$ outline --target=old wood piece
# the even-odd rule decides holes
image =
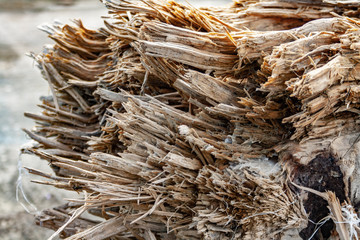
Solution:
[[[55,174],[45,173],[29,167],[28,171],[43,178],[34,182],[81,193],[80,198],[67,200],[67,204],[41,212],[36,218],[38,224],[56,231],[54,235],[69,239],[307,239],[358,239],[360,223],[356,210],[359,202],[360,161],[360,75],[359,62],[360,40],[359,1],[321,0],[314,1],[306,0],[234,0],[233,4],[217,8],[196,8],[171,1],[139,0],[103,0],[110,13],[103,29],[93,30],[85,28],[81,21],[75,21],[75,26],[64,25],[42,26],[56,43],[38,55],[32,54],[50,87],[52,96],[41,98],[42,114],[24,113],[36,122],[34,130],[23,130],[39,144],[22,150],[49,162]],[[97,216],[96,222],[85,216],[85,212]]]

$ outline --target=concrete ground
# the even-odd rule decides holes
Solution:
[[[68,193],[46,186],[33,184],[29,181],[35,177],[28,175],[21,166],[30,166],[36,169],[40,169],[51,172],[46,163],[32,156],[18,154],[20,147],[30,141],[20,128],[31,128],[35,124],[30,120],[23,117],[23,112],[40,112],[36,106],[39,102],[39,96],[49,94],[47,83],[43,80],[32,59],[26,56],[25,53],[31,52],[40,53],[43,45],[51,43],[44,33],[35,28],[46,21],[50,23],[55,19],[68,24],[70,19],[81,18],[86,26],[92,28],[102,26],[101,16],[106,14],[106,10],[98,0],[78,1],[74,6],[45,6],[35,11],[5,11],[0,8],[0,240],[14,240],[18,239],[31,240],[45,239],[51,235],[52,231],[37,227],[33,222],[33,214],[42,209],[58,205],[64,202],[64,198],[70,196]],[[224,0],[220,1],[188,0],[195,6],[213,6],[229,2]]]

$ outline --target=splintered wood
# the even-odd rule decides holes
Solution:
[[[38,225],[56,230],[55,235],[69,239],[325,239],[358,239],[360,221],[353,209],[359,202],[360,116],[360,22],[356,17],[360,16],[359,1],[321,0],[316,1],[304,0],[234,0],[233,4],[224,7],[199,9],[172,1],[138,0],[102,0],[110,12],[103,29],[94,30],[86,29],[80,20],[74,21],[74,26],[64,25],[42,26],[56,43],[38,55],[33,55],[53,95],[43,98],[39,107],[43,110],[41,114],[25,113],[26,117],[33,118],[37,126],[32,130],[23,130],[39,144],[22,150],[49,162],[54,174],[46,173],[27,167],[29,173],[43,177],[35,182],[79,193],[79,199],[70,199],[66,204],[46,210],[35,217]]]

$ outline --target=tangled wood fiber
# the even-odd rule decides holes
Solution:
[[[65,205],[44,211],[35,218],[39,225],[56,230],[55,234],[67,239],[336,239],[356,239],[360,233],[356,207],[359,202],[360,126],[360,20],[360,3],[355,0],[290,0],[286,1],[264,0],[236,0],[227,7],[198,9],[172,1],[138,0],[102,0],[110,12],[103,29],[93,30],[86,29],[80,20],[76,20],[74,25],[55,25],[42,27],[56,43],[41,53],[33,56],[50,87],[53,96],[42,98],[42,114],[24,113],[28,117],[34,119],[37,125],[34,130],[23,130],[39,144],[22,150],[48,161],[55,175],[28,168],[29,173],[41,176],[45,180],[36,182],[80,193],[79,198],[70,200]],[[99,218],[84,216],[85,211]]]

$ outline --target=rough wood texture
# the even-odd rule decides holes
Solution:
[[[88,30],[77,20],[76,26],[60,25],[42,27],[56,43],[41,54],[33,56],[50,87],[52,96],[41,99],[42,114],[25,113],[27,117],[34,119],[37,125],[34,131],[24,131],[40,144],[22,151],[34,154],[49,162],[55,175],[28,168],[30,173],[41,176],[45,180],[36,182],[81,193],[81,197],[53,210],[44,210],[37,218],[38,224],[56,230],[55,234],[68,239],[307,239],[352,239],[359,235],[359,220],[354,210],[359,202],[358,171],[360,155],[359,134],[360,111],[359,62],[360,39],[359,2],[330,0],[308,1],[256,1],[235,0],[233,4],[226,7],[197,9],[171,1],[136,0],[130,1],[104,0],[110,16],[101,30]],[[82,215],[85,211],[104,220],[93,221]]]

